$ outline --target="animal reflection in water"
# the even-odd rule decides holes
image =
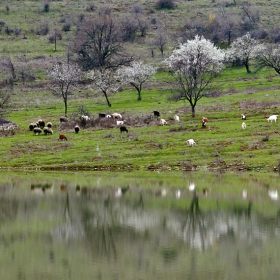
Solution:
[[[51,184],[47,184],[48,183],[44,184],[31,184],[31,190],[33,193],[40,194],[44,194],[53,193],[54,186]]]

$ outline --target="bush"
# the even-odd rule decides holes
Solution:
[[[70,31],[71,24],[68,22],[64,23],[64,25],[62,27],[62,31],[66,32]]]
[[[173,0],[158,0],[156,4],[156,7],[159,9],[173,9],[175,8],[175,4],[174,4]]]
[[[95,5],[92,3],[93,4],[89,4],[86,8],[86,11],[89,12],[94,12],[96,9]]]
[[[44,2],[43,7],[43,12],[47,12],[46,13],[50,11],[50,4],[48,2]]]

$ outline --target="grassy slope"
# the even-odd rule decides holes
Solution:
[[[0,156],[2,167],[14,166],[25,167],[53,167],[90,168],[103,166],[127,168],[128,164],[134,165],[138,168],[183,169],[193,166],[221,168],[228,167],[253,168],[262,167],[266,170],[272,170],[279,162],[279,123],[269,123],[264,119],[271,114],[277,114],[279,110],[279,93],[277,92],[279,77],[272,72],[266,71],[250,76],[242,69],[227,69],[215,82],[215,88],[224,94],[218,97],[204,98],[197,104],[197,118],[190,119],[190,109],[187,103],[166,101],[172,91],[172,79],[167,73],[157,73],[153,82],[143,88],[143,101],[137,102],[135,91],[128,89],[111,96],[112,108],[106,107],[104,98],[86,86],[71,94],[69,105],[70,115],[76,113],[79,106],[84,106],[89,110],[91,117],[96,118],[99,112],[120,112],[132,121],[128,124],[129,134],[121,136],[117,128],[108,129],[97,127],[85,128],[77,135],[71,130],[62,129],[58,121],[63,112],[63,104],[61,99],[53,97],[46,87],[27,87],[19,83],[14,89],[12,100],[12,109],[6,117],[20,126],[15,135],[1,138]],[[50,20],[52,29],[62,24],[58,22],[62,17],[71,18],[80,13],[86,13],[85,8],[90,1],[51,2],[51,13],[41,13],[42,6],[41,2],[25,1],[23,6],[19,5],[24,1],[9,2],[10,12],[6,13],[4,6],[0,9],[2,20],[13,27],[21,27],[28,38],[6,36],[2,30],[1,37],[2,54],[14,57],[25,54],[30,61],[30,67],[36,70],[36,85],[44,82],[47,67],[52,64],[52,57],[64,57],[64,50],[71,33],[63,34],[63,40],[58,42],[58,51],[54,53],[52,44],[48,44],[48,37],[30,34],[29,29],[38,27],[41,20]],[[175,31],[180,25],[179,19],[185,18],[188,14],[197,15],[206,19],[218,9],[218,3],[209,5],[210,1],[178,1],[177,11],[156,11],[153,15],[162,21],[165,16],[166,24]],[[28,124],[40,118],[54,123],[54,136],[35,136],[28,129]],[[162,127],[155,125],[143,126],[143,122],[132,122],[135,118],[147,117],[155,109],[161,111],[163,117],[170,120],[170,125]],[[115,14],[131,11],[132,4],[127,6],[122,1],[112,1],[112,6],[117,8]],[[241,128],[240,113],[248,113],[247,128],[244,132]],[[266,11],[274,2],[264,7],[262,0],[255,3],[262,9],[264,21],[268,16]],[[208,117],[210,121],[206,129],[202,129],[199,119],[203,116]],[[147,59],[148,48],[142,45],[138,55]],[[60,132],[67,134],[69,142],[56,141]],[[196,147],[187,147],[185,141],[189,138],[194,138],[197,143]],[[171,121],[175,113],[180,114],[181,124],[177,125]],[[162,58],[158,54],[152,63],[160,66]],[[146,2],[142,3],[147,11],[154,4]],[[270,135],[269,141],[262,141],[265,135]],[[95,149],[99,145],[101,152],[100,157]],[[131,44],[130,49],[135,48],[138,44]],[[152,32],[147,35],[152,37]]]

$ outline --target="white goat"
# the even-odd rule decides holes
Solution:
[[[269,116],[270,117],[266,120],[269,122],[270,120],[271,122],[274,121],[276,122],[278,115],[273,115]]]
[[[81,118],[82,120],[86,122],[90,120],[90,117],[86,115],[82,115]]]
[[[193,139],[189,139],[186,141],[188,144],[188,146],[195,146],[196,144],[196,143]]]
[[[246,129],[246,123],[244,121],[242,124],[242,128],[243,130]]]
[[[123,120],[125,121],[116,121],[116,123],[118,126],[123,125],[125,125],[123,124],[127,121]]]
[[[174,118],[175,122],[178,122],[179,124],[180,120],[180,119],[178,115],[175,115]]]
[[[113,118],[118,119],[122,119],[122,115],[118,113],[113,113],[112,116]]]
[[[160,125],[167,125],[168,124],[166,120],[164,119],[160,119]]]

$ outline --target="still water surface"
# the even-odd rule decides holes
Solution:
[[[116,280],[137,279],[141,280],[170,279],[280,279],[280,205],[278,199],[269,197],[269,191],[280,190],[279,174],[235,174],[171,173],[165,174],[109,173],[8,173],[0,172],[0,279],[37,279],[89,279]]]

